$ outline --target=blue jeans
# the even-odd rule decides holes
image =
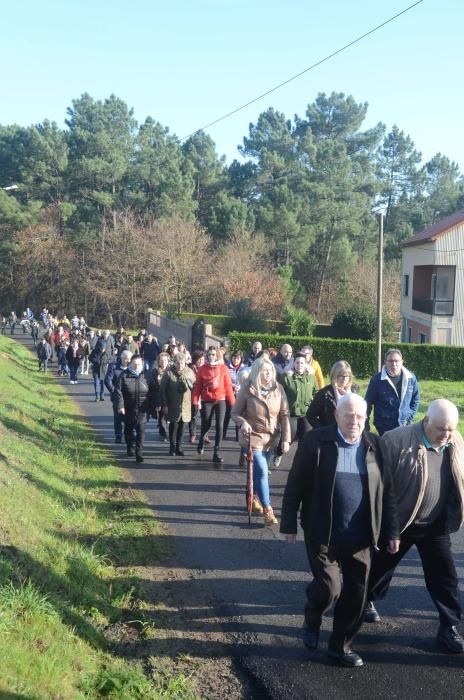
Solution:
[[[253,452],[253,471],[254,491],[258,496],[262,506],[266,508],[270,506],[270,500],[268,476],[268,464],[269,460],[272,455],[271,451],[262,452],[262,450],[254,449]]]
[[[103,397],[104,391],[104,381],[102,378],[101,380],[99,376],[94,375],[94,382],[95,396],[98,397]]]

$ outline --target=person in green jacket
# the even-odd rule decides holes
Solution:
[[[299,441],[304,434],[312,429],[306,417],[307,410],[317,389],[317,384],[315,374],[309,374],[306,370],[306,360],[305,355],[301,353],[296,353],[294,360],[293,370],[285,373],[281,376],[280,380],[286,394],[290,412],[291,442]]]

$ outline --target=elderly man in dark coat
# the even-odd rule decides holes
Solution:
[[[399,546],[399,533],[396,517],[395,503],[390,480],[383,467],[377,437],[364,430],[367,408],[366,403],[358,394],[348,394],[340,398],[335,414],[336,424],[306,433],[294,460],[288,479],[283,499],[281,529],[289,543],[295,543],[297,530],[297,514],[301,504],[301,520],[307,553],[314,580],[308,585],[303,640],[306,646],[313,650],[317,648],[322,617],[335,601],[333,630],[329,643],[329,655],[343,666],[356,667],[364,665],[362,658],[351,650],[352,640],[362,623],[373,551],[379,542],[381,530],[389,552],[396,552]]]

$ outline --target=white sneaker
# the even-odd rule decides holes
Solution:
[[[276,469],[277,468],[280,466],[282,458],[281,456],[275,456],[273,461],[273,465]]]

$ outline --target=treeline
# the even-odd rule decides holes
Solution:
[[[464,205],[463,179],[456,164],[440,153],[424,164],[411,138],[394,125],[389,134],[383,124],[362,130],[368,106],[342,94],[320,95],[308,106],[304,117],[291,119],[271,108],[259,115],[239,149],[246,160],[226,165],[208,134],[198,132],[182,143],[165,127],[150,117],[138,125],[130,108],[114,95],[101,102],[84,93],[67,111],[66,130],[49,121],[29,127],[0,126],[0,187],[17,186],[17,190],[0,190],[0,290],[2,307],[8,308],[20,296],[23,303],[66,305],[66,311],[81,308],[84,300],[91,313],[105,315],[125,306],[135,315],[140,314],[145,303],[182,310],[223,311],[244,301],[270,317],[287,303],[305,307],[323,321],[352,298],[371,303],[374,293],[372,276],[361,271],[371,270],[376,256],[376,224],[373,208],[385,207],[386,258],[391,264],[389,275],[395,281],[402,240]],[[175,257],[187,257],[193,274],[188,282],[173,281],[180,264]],[[240,266],[254,270],[261,283],[246,284]],[[255,298],[265,279],[270,309]],[[158,250],[176,240],[175,252],[166,260]],[[200,254],[191,236],[201,239]],[[127,269],[136,259],[138,272]],[[231,270],[239,276],[232,285]]]

